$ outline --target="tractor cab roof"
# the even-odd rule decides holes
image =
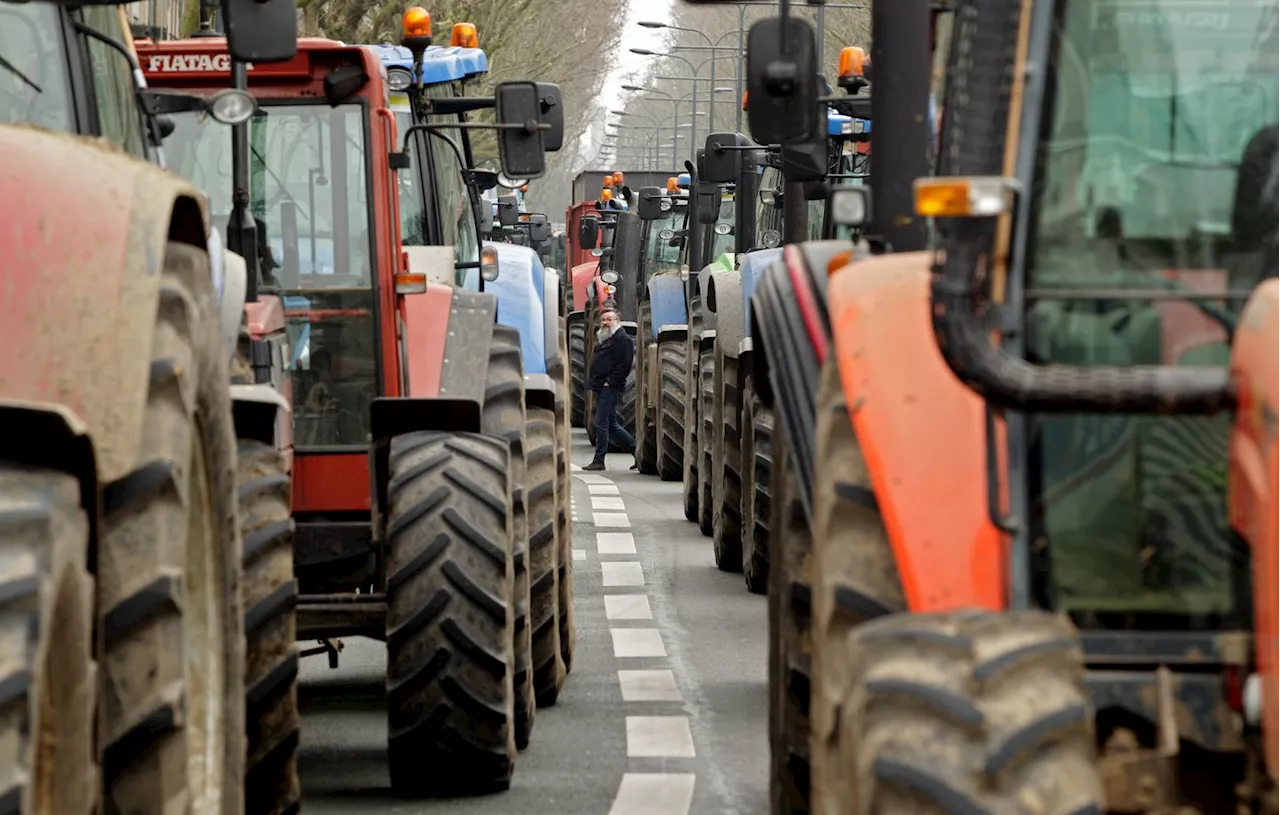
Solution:
[[[422,62],[423,82],[428,85],[440,84],[462,80],[486,73],[488,69],[487,56],[482,49],[457,46],[431,46],[426,49]],[[402,45],[363,45],[374,53],[388,72],[397,71],[410,72],[413,61],[411,51]]]

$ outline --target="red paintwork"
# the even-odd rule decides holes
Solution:
[[[294,513],[310,512],[365,511],[370,509],[370,486],[367,453],[360,452],[337,454],[294,454],[292,504]]]
[[[793,244],[784,247],[784,255],[796,302],[801,314],[805,328],[816,354],[819,364],[825,363],[829,348],[829,343],[819,315],[814,295],[807,280],[806,263],[798,246]]]
[[[402,305],[406,329],[406,344],[409,349],[408,374],[409,396],[413,398],[436,398],[439,394],[448,325],[453,298],[453,289],[444,285],[430,284],[424,294],[405,298]]]
[[[587,306],[587,292],[592,280],[595,278],[599,263],[595,258],[588,262],[573,266],[571,270],[571,281],[573,296],[573,311],[584,311]],[[602,293],[598,284],[597,291],[598,295]]]
[[[1280,409],[1280,320],[1277,313],[1280,282],[1273,278],[1258,286],[1242,313],[1232,346],[1231,369],[1237,389],[1237,409],[1229,443],[1228,466],[1228,513],[1230,525],[1248,542],[1252,553],[1256,663],[1263,685],[1263,740],[1268,771],[1273,782],[1277,777],[1277,739],[1280,735],[1277,717],[1280,706],[1277,671],[1280,601],[1280,545],[1277,534],[1277,522],[1280,515],[1280,452],[1277,440],[1277,416]]]
[[[246,303],[245,307],[248,329],[252,336],[259,337],[281,331],[285,329],[284,311],[281,299],[277,296],[271,295],[260,295],[257,302]]]
[[[255,66],[249,73],[249,88],[259,100],[288,99],[324,100],[323,80],[332,69],[359,64],[369,78],[359,93],[368,106],[370,138],[367,146],[374,170],[372,196],[376,235],[378,329],[382,351],[383,396],[401,396],[403,360],[399,356],[397,323],[403,296],[395,295],[394,276],[407,270],[400,237],[399,199],[387,158],[392,145],[398,144],[394,118],[388,107],[380,60],[370,50],[325,39],[305,38],[298,40],[298,55],[282,64]],[[315,512],[369,509],[369,480],[366,453],[354,454],[326,455],[303,454],[295,456],[293,503],[296,512]],[[225,38],[205,38],[163,42],[138,41],[139,59],[150,85],[208,94],[226,87],[229,73],[220,58],[226,54]],[[176,59],[183,63],[178,70],[173,70]],[[313,316],[324,317],[322,309]]]
[[[930,317],[930,253],[885,254],[849,265],[831,277],[828,295],[833,334],[833,346],[858,443],[862,450],[894,553],[909,609],[915,612],[943,611],[975,606],[996,610],[1005,607],[1004,541],[987,514],[985,411],[983,401],[956,378],[937,349]]]

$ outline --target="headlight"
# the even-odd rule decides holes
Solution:
[[[659,232],[658,237],[662,240],[666,241],[672,239],[675,235],[674,231],[669,229],[664,229]]]
[[[484,281],[495,281],[499,276],[499,267],[497,250],[491,246],[487,246],[482,248],[480,257],[481,263],[480,271],[481,277]]]
[[[659,203],[660,210],[664,212],[671,210],[672,206],[670,199],[663,198]]]
[[[732,226],[726,223],[717,223],[714,227],[714,234],[723,236],[731,234]]]
[[[256,100],[252,95],[241,89],[229,88],[218,92],[212,96],[209,102],[209,110],[214,119],[224,124],[237,125],[247,121],[252,117],[257,108]]]
[[[765,247],[770,249],[779,247],[782,242],[780,233],[776,230],[769,229],[765,231],[762,236],[762,241]]]
[[[389,88],[393,91],[402,91],[408,88],[412,83],[412,74],[406,70],[393,68],[388,70],[387,75]]]
[[[602,280],[607,284],[614,284],[618,282],[619,276],[617,272],[612,270],[601,273]]]

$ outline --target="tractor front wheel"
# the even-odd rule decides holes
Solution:
[[[661,479],[665,481],[682,481],[685,456],[684,446],[685,428],[685,419],[687,343],[684,337],[660,342],[658,346],[659,369],[658,408],[659,417],[658,468]]]
[[[716,423],[713,453],[713,551],[716,564],[720,570],[732,572],[741,570],[743,563],[741,525],[741,452],[740,403],[737,358],[724,354],[718,348],[716,355],[715,399],[718,410],[712,420]]]
[[[765,409],[755,391],[753,374],[748,373],[744,380],[740,426],[743,434],[741,503],[742,507],[742,543],[744,579],[749,592],[763,594],[767,592],[769,564],[769,519],[771,508],[772,442],[773,424],[772,413]]]
[[[593,419],[586,413],[586,384],[587,380],[586,357],[586,326],[582,320],[573,320],[568,323],[567,334],[569,365],[570,422],[573,427],[587,427]]]

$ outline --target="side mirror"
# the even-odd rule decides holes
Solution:
[[[326,100],[331,107],[335,107],[361,90],[369,79],[362,68],[358,66],[343,66],[333,70],[326,75],[323,81],[324,92]]]
[[[293,58],[297,52],[297,13],[295,0],[222,0],[222,14],[230,55],[233,60],[254,63],[280,62]]]
[[[819,67],[816,60],[814,30],[807,21],[794,17],[772,17],[757,21],[750,28],[748,38],[747,84],[750,103],[748,115],[752,135],[757,142],[768,144],[778,143],[785,144],[806,141],[817,131],[819,116],[817,77]]]
[[[827,209],[832,225],[857,228],[869,223],[871,219],[871,187],[865,186],[848,186],[832,188],[828,196]]]
[[[540,177],[545,171],[543,129],[538,84],[531,81],[515,81],[498,84],[495,95],[496,120],[502,127],[498,136],[499,155],[503,173],[509,178],[530,179]]]
[[[544,221],[538,222],[531,219],[529,225],[529,229],[530,241],[535,245],[541,245],[550,242],[551,230],[550,224]]]
[[[477,205],[477,218],[478,228],[482,236],[490,234],[494,228],[494,222],[492,208],[489,201],[484,199],[480,199]]]
[[[706,184],[701,181],[696,184],[697,189],[691,204],[696,207],[698,220],[703,225],[713,224],[718,220],[720,208],[721,195],[720,188],[714,184]]]
[[[564,130],[564,110],[560,88],[557,84],[546,82],[536,82],[539,95],[540,119],[541,124],[549,125],[550,129],[543,132],[544,149],[548,152],[556,152],[562,147]]]
[[[670,202],[659,187],[653,186],[639,188],[638,193],[639,199],[637,209],[637,214],[642,221],[651,221],[662,217],[663,213],[670,210]],[[661,207],[664,201],[669,205],[665,208]]]
[[[515,196],[502,196],[498,198],[498,211],[500,223],[504,226],[511,226],[516,225],[519,221],[518,203]]]
[[[733,148],[749,145],[750,141],[740,134],[731,132],[710,134],[705,141],[704,170],[700,177],[705,181],[719,183],[732,183],[736,180],[740,171],[740,165],[745,151]]]
[[[474,169],[470,171],[475,184],[478,189],[483,192],[495,188],[498,184],[498,172],[486,169]]]
[[[783,145],[781,150],[782,172],[785,179],[792,182],[802,182],[822,180],[826,178],[828,167],[828,151],[826,137],[815,137],[804,142]]]
[[[596,215],[584,215],[579,222],[579,246],[583,249],[595,249],[599,240],[599,221]]]

